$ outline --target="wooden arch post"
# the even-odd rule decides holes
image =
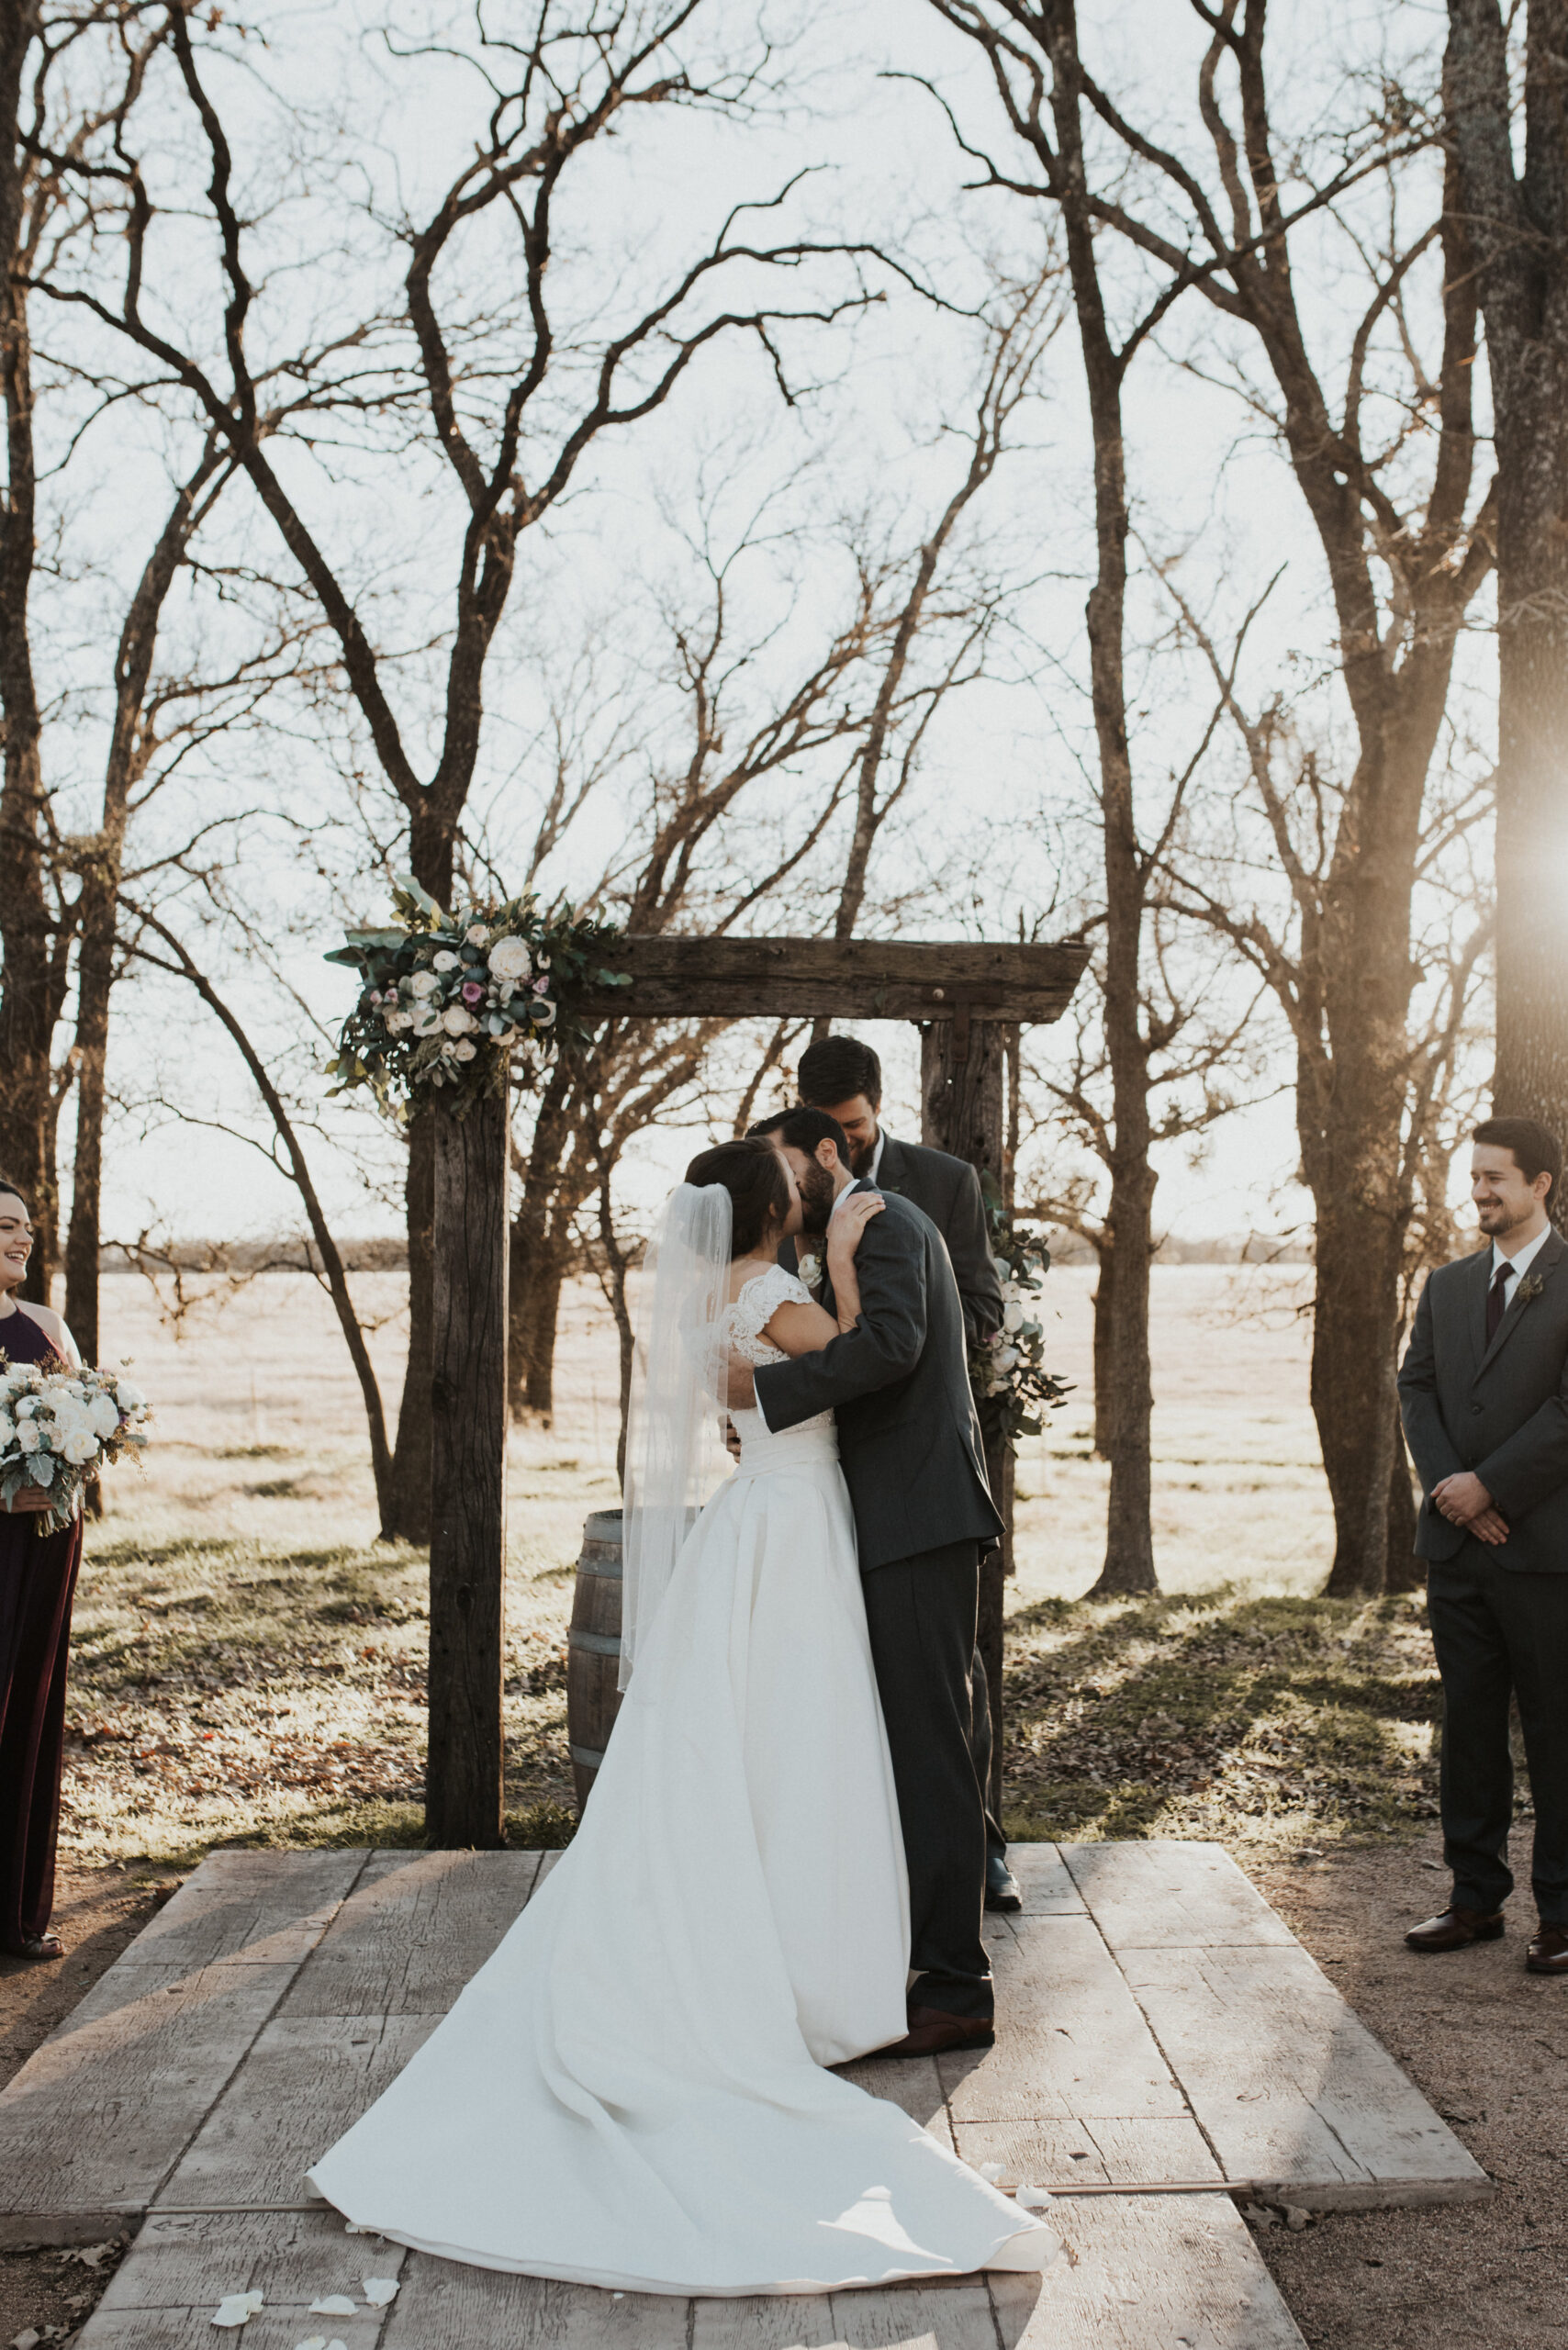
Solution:
[[[431,1846],[494,1848],[504,1841],[502,1711],[508,1236],[506,1102],[476,1102],[463,1117],[437,1096],[435,1139],[432,1461],[427,1838]],[[781,1017],[917,1021],[924,1031],[924,1138],[1000,1174],[1004,1024],[1054,1023],[1068,1005],[1089,953],[1078,941],[1045,945],[629,936],[605,949],[601,964],[633,982],[588,994],[584,1014],[655,1019]],[[1001,1751],[1001,1571],[988,1582],[984,1626],[998,1779]],[[996,1470],[1004,1501],[1010,1461]]]

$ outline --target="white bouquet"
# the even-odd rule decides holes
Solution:
[[[84,1484],[105,1466],[147,1443],[150,1410],[140,1391],[127,1378],[101,1369],[49,1369],[34,1364],[0,1364],[0,1497],[8,1507],[18,1494],[28,1489],[49,1494],[52,1506],[38,1517],[39,1534],[59,1530],[71,1521]]]

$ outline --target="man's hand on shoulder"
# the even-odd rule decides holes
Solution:
[[[1507,1524],[1495,1507],[1490,1492],[1473,1472],[1460,1472],[1439,1482],[1432,1490],[1431,1499],[1444,1516],[1484,1542],[1495,1546],[1507,1540]]]

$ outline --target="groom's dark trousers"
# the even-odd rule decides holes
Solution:
[[[1499,1908],[1514,1885],[1506,1854],[1514,1806],[1508,1700],[1518,1698],[1536,1818],[1531,1883],[1542,1922],[1568,1927],[1568,1249],[1555,1232],[1547,1237],[1492,1336],[1486,1335],[1492,1248],[1433,1272],[1422,1293],[1398,1383],[1406,1435],[1426,1493],[1415,1547],[1428,1562],[1428,1611],[1444,1698],[1440,1797],[1446,1858],[1452,1872],[1454,1904],[1488,1914]],[[1475,1473],[1508,1525],[1507,1540],[1489,1546],[1443,1517],[1430,1499],[1434,1486],[1462,1470]]]
[[[989,1492],[969,1378],[962,1307],[945,1243],[930,1219],[910,1202],[891,1194],[862,1234],[856,1263],[863,1307],[857,1326],[816,1353],[756,1370],[756,1396],[768,1428],[778,1433],[831,1407],[836,1414],[841,1460],[854,1510],[868,1628],[898,1795],[912,1902],[911,2007],[932,2006],[971,2019],[991,2016],[993,1994],[981,1934],[985,1863],[984,1808],[971,1748],[970,1671],[976,1631],[979,1550],[1002,1527]]]

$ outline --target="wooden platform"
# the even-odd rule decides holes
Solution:
[[[999,1996],[999,2042],[984,2055],[850,2069],[975,2163],[992,2161],[1061,2197],[1052,2216],[1070,2255],[1042,2279],[993,2277],[819,2299],[695,2302],[607,2294],[476,2271],[355,2236],[303,2189],[305,2165],[380,2093],[495,1946],[556,1856],[533,1853],[223,1852],[207,1861],[0,2096],[0,2244],[82,2243],[140,2227],[134,2247],[80,2340],[84,2350],[172,2350],[216,2341],[210,2317],[222,2295],[259,2287],[267,2307],[242,2330],[243,2350],[285,2350],[318,2333],[356,2350],[812,2350],[847,2344],[923,2350],[1263,2350],[1301,2343],[1232,2199],[1241,2189],[1314,2210],[1474,2199],[1491,2183],[1225,1853],[1212,1844],[1139,1843],[1014,1848],[1025,1912],[987,1921]],[[400,2279],[395,2301],[346,2317],[309,2316],[312,2298],[357,2289],[366,2275]]]

